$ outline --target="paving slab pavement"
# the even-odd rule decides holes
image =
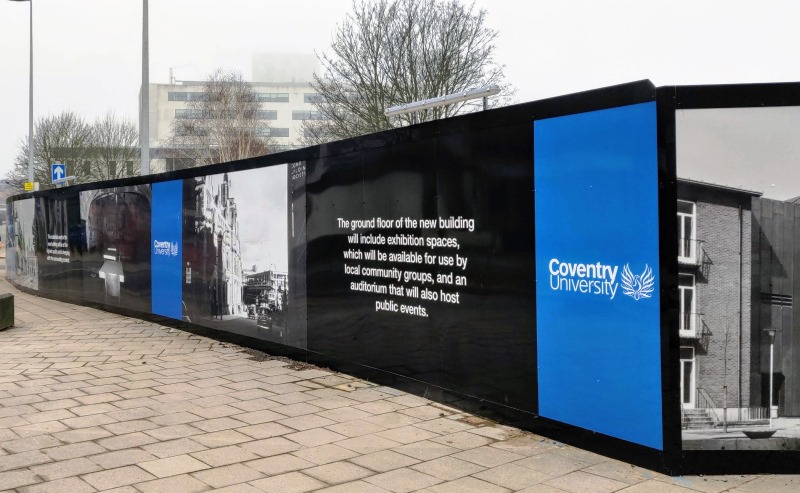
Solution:
[[[474,416],[435,402],[329,370],[281,358],[275,358],[153,323],[34,296],[16,290],[2,277],[0,291],[16,295],[16,326],[0,333],[0,492],[51,493],[112,491],[122,493],[173,493],[214,491],[227,493],[300,492],[523,492],[527,493],[578,492],[740,492],[800,492],[800,476],[774,475],[669,477]]]

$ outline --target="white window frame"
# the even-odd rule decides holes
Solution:
[[[692,207],[692,213],[690,214],[679,212],[677,214],[680,227],[680,234],[682,235],[684,230],[683,225],[683,220],[687,217],[691,218],[692,224],[688,255],[681,255],[683,249],[681,244],[684,239],[681,235],[679,238],[679,251],[678,260],[687,263],[695,263],[697,256],[697,250],[696,246],[697,242],[696,234],[697,222],[697,212],[696,203],[694,202],[683,200],[678,200],[679,203],[690,204]]]
[[[698,371],[696,353],[694,347],[688,346],[681,346],[680,349],[690,349],[692,353],[692,358],[688,359],[680,358],[681,395],[680,397],[683,408],[694,409],[696,405],[696,391],[697,393],[696,384]],[[691,368],[689,402],[684,402],[684,390],[685,392],[684,383],[684,362],[691,362]]]
[[[696,314],[697,298],[696,279],[694,275],[695,274],[679,273],[679,279],[683,277],[687,278],[691,278],[691,286],[682,286],[679,281],[679,311],[680,315],[679,320],[679,335],[686,337],[696,337]],[[684,303],[684,295],[683,290],[692,289],[692,296],[691,305],[688,312],[685,310]],[[688,313],[689,327],[685,327],[685,319],[684,315]]]

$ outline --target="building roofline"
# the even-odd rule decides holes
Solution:
[[[708,182],[683,178],[678,178],[678,183],[716,189],[722,191],[743,194],[757,197],[761,197],[764,193],[757,191],[748,190],[741,188],[736,188]]]

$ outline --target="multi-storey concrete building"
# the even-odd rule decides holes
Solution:
[[[316,93],[310,85],[317,66],[316,56],[308,54],[258,54],[253,57],[253,79],[252,84],[262,108],[257,117],[270,121],[269,135],[276,143],[275,150],[284,150],[297,147],[302,139],[302,121],[321,118],[313,104]],[[176,119],[192,118],[193,114],[189,106],[190,102],[202,97],[204,82],[200,81],[176,81],[171,76],[169,84],[149,84],[149,145],[153,149],[151,169],[155,172],[168,171],[181,168],[184,164],[178,158],[170,157],[168,150],[173,124]]]

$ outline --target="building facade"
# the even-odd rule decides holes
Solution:
[[[299,147],[303,135],[302,125],[305,120],[320,119],[313,103],[316,93],[311,86],[317,63],[315,55],[297,54],[288,55],[274,54],[256,54],[253,58],[253,88],[261,105],[258,117],[270,121],[269,135],[275,143],[274,149],[279,151]],[[171,76],[168,84],[153,83],[149,85],[149,146],[153,149],[151,165],[153,172],[169,171],[190,165],[170,156],[169,145],[174,120],[194,117],[188,103],[203,97],[204,81],[176,81]]]

